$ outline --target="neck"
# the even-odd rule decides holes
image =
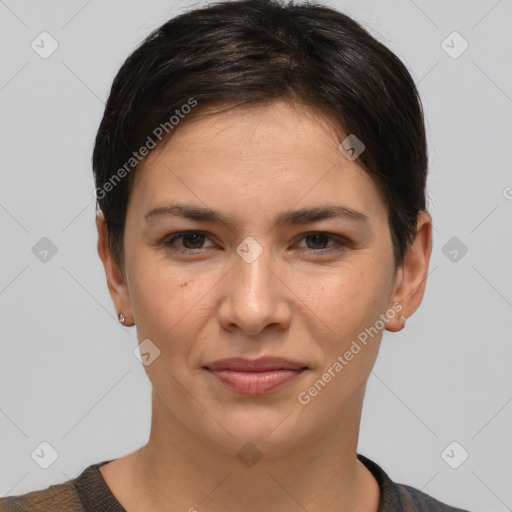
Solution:
[[[285,453],[279,446],[277,429],[257,444],[246,444],[239,438],[232,440],[233,446],[244,447],[231,453],[190,432],[162,403],[158,395],[153,392],[153,412],[150,440],[142,448],[103,467],[102,473],[107,483],[127,512],[147,512],[170,510],[222,512],[228,510],[235,512],[279,512],[297,510],[312,512],[337,512],[342,509],[347,512],[377,511],[380,492],[376,481],[356,456],[362,400],[354,400],[352,409],[332,424],[332,418],[326,418],[326,429],[316,435],[305,435],[294,448],[287,444]]]

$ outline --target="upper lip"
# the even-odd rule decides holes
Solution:
[[[284,369],[289,370],[296,370],[305,369],[306,366],[295,361],[283,358],[273,357],[263,357],[256,359],[249,359],[237,357],[218,360],[208,364],[204,367],[210,370],[227,370],[252,372]]]

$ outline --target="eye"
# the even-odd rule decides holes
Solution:
[[[306,241],[307,249],[309,249],[313,254],[318,253],[322,253],[336,251],[341,249],[349,245],[347,241],[340,237],[329,233],[319,232],[314,233],[307,233],[301,236],[303,237],[300,239]],[[326,247],[329,241],[333,241],[333,245]]]
[[[168,247],[178,252],[185,252],[196,251],[204,248],[203,246],[204,240],[208,238],[204,233],[193,231],[189,232],[185,232],[177,233],[172,236],[164,241],[163,244]],[[176,242],[181,239],[181,242],[177,248]]]
[[[198,231],[190,231],[188,232],[180,232],[172,235],[163,241],[164,246],[175,252],[188,253],[193,253],[198,252],[202,249],[207,249],[213,247],[213,245],[204,247],[205,240],[209,239],[207,235]],[[319,254],[338,251],[350,245],[348,241],[339,236],[323,232],[304,233],[300,239],[306,242],[306,247],[302,247],[314,254]],[[332,242],[330,246],[328,242]]]

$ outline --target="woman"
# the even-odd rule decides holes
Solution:
[[[383,331],[399,332],[422,302],[432,246],[432,223],[425,204],[427,156],[422,108],[413,80],[398,58],[346,15],[319,5],[287,5],[270,0],[223,1],[173,18],[149,36],[124,63],[114,81],[95,143],[93,165],[98,203],[98,251],[105,269],[108,287],[121,324],[136,326],[142,362],[152,385],[152,422],[149,443],[126,456],[89,466],[77,479],[39,491],[0,500],[0,510],[233,511],[458,511],[413,488],[393,483],[380,467],[356,451],[365,386],[376,359]]]

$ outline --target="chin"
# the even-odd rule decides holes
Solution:
[[[258,450],[267,456],[279,456],[299,447],[307,435],[307,429],[305,423],[298,424],[296,414],[294,414],[292,404],[288,407],[277,403],[272,407],[242,405],[236,412],[231,405],[229,411],[225,416],[212,414],[229,433],[222,428],[216,428],[217,435],[210,437],[211,441],[221,447],[227,452],[238,456],[240,450],[245,451]]]

